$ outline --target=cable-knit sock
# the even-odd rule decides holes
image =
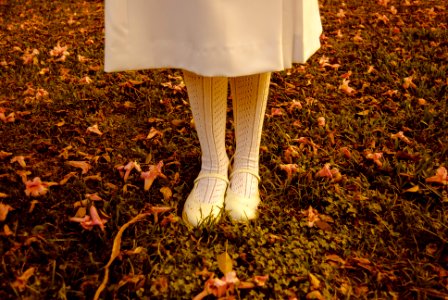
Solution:
[[[257,175],[259,168],[259,154],[263,122],[267,103],[271,72],[260,74],[231,78],[230,82],[233,101],[233,110],[235,127],[236,145],[234,160],[233,170],[249,169]],[[244,172],[236,172],[231,179],[230,186],[233,192],[244,197],[250,197],[254,195],[258,195],[258,180],[254,175]]]
[[[201,170],[199,176],[202,178],[197,181],[190,197],[196,201],[187,201],[186,206],[198,206],[202,203],[223,207],[224,196],[227,186],[227,177],[229,160],[225,148],[225,135],[228,79],[225,77],[206,77],[198,75],[188,71],[184,71],[184,80],[186,85],[194,121],[202,152]],[[202,207],[186,207],[185,211],[193,211]],[[207,177],[207,174],[218,174],[223,178],[211,177]],[[208,217],[203,215],[202,218]]]

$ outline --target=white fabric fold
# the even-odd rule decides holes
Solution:
[[[293,62],[304,63],[320,46],[320,36],[322,28],[317,0],[105,0],[105,68],[107,72],[168,67],[185,69],[204,76],[239,76],[281,70],[290,67]]]

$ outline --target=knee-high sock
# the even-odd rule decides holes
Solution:
[[[230,83],[233,100],[233,108],[236,142],[236,149],[234,157],[234,161],[233,170],[244,169],[248,169],[253,171],[258,175],[259,165],[259,154],[262,129],[267,103],[271,72],[254,75],[230,78]],[[248,197],[258,192],[258,179],[249,173],[235,173],[231,180],[231,187],[232,191],[243,196]]]
[[[200,142],[202,154],[201,169],[200,175],[211,173],[216,173],[227,177],[229,160],[225,148],[225,136],[228,82],[228,77],[206,77],[198,75],[188,71],[184,71],[184,79],[187,89],[189,100],[198,137]],[[198,185],[194,192],[196,196],[195,198],[210,204],[223,201],[223,196],[226,190],[227,184],[222,180],[215,178],[204,178],[198,181]]]

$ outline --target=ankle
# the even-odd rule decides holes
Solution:
[[[259,194],[259,187],[258,189],[260,178],[258,175],[258,170],[242,169],[238,169],[233,172],[231,176],[230,187],[234,193],[242,195],[248,197]]]
[[[202,164],[201,168],[200,175],[209,174],[217,174],[228,177],[228,173],[229,163],[230,162],[228,158],[224,159],[221,159],[223,160],[217,162],[211,163]]]

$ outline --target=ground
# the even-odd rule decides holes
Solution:
[[[322,47],[306,64],[273,74],[261,151],[262,202],[259,219],[249,224],[232,224],[225,215],[218,224],[191,229],[178,217],[200,167],[200,151],[180,71],[170,69],[107,74],[103,72],[103,1],[72,1],[0,0],[0,256],[0,299],[90,299],[94,297],[123,299],[232,298],[245,299],[448,299],[448,186],[447,181],[448,153],[447,80],[448,70],[448,18],[446,1],[386,0],[320,0],[323,25]],[[229,155],[234,151],[230,102],[227,141]],[[141,177],[148,169],[155,182],[146,191]]]

